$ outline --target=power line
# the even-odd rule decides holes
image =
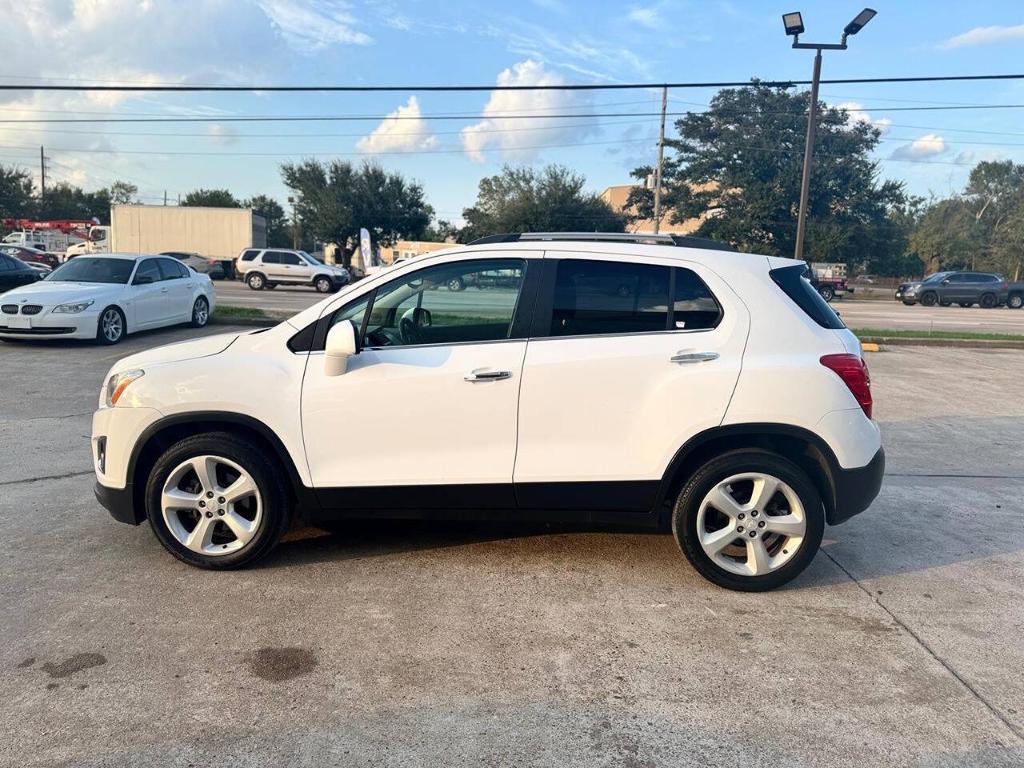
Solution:
[[[69,85],[38,83],[24,84],[0,84],[0,91],[112,92],[330,92],[353,93],[426,92],[555,91],[589,91],[610,90],[675,89],[746,87],[754,84],[765,87],[784,88],[812,84],[806,80],[781,79],[783,80],[680,82],[520,85],[265,85],[218,85],[144,84],[117,85],[105,84]],[[827,79],[820,84],[861,84],[1011,80],[1024,79],[1024,74],[984,74],[979,75],[927,76]]]

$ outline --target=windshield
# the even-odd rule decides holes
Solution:
[[[941,281],[953,273],[948,271],[946,272],[942,272],[936,273],[926,278],[921,282],[925,283],[933,283]]]
[[[309,264],[313,266],[319,266],[323,263],[319,261],[314,257],[304,251],[298,251],[299,255]]]
[[[78,258],[66,263],[51,273],[47,280],[51,282],[57,281],[74,282],[118,284],[127,284],[133,270],[135,262],[129,259],[99,258]]]

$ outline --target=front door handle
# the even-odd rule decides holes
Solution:
[[[477,370],[469,373],[464,376],[464,380],[468,382],[480,382],[504,380],[511,378],[512,374],[510,371],[491,371]]]
[[[719,353],[709,351],[701,352],[684,350],[677,353],[670,358],[670,362],[682,364],[698,363],[711,361],[719,358]]]

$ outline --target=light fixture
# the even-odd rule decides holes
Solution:
[[[802,20],[801,12],[783,13],[783,19],[786,35],[795,36],[804,33],[804,26]]]
[[[865,8],[844,28],[843,35],[848,36],[857,34],[863,27],[867,25],[876,14],[876,11],[870,8]]]

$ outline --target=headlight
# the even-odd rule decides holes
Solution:
[[[106,404],[109,408],[115,406],[121,396],[130,384],[144,375],[144,371],[140,369],[122,372],[112,375],[109,379],[106,386]]]
[[[63,304],[56,306],[53,310],[54,313],[67,313],[71,314],[75,313],[79,313],[83,311],[94,303],[94,300],[89,300],[84,302],[70,303]]]

